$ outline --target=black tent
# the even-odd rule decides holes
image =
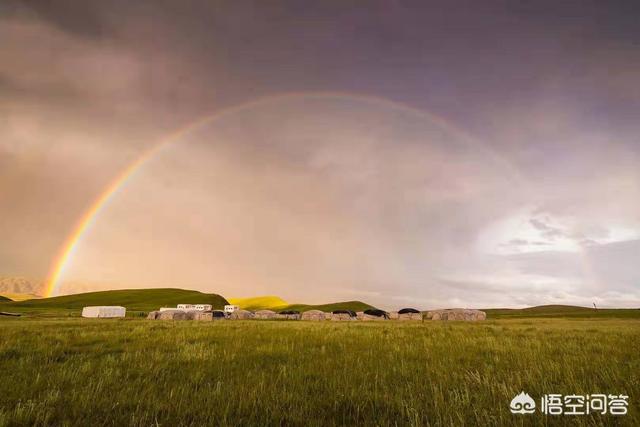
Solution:
[[[364,311],[364,314],[377,317],[383,317],[386,319],[388,319],[388,313],[382,310],[376,309],[369,309]]]
[[[296,315],[300,314],[300,312],[296,310],[283,310],[285,311],[280,311],[279,314],[286,315]]]
[[[212,317],[215,318],[224,318],[226,317],[224,311],[218,310],[213,310],[212,313]]]
[[[335,310],[331,313],[334,314],[347,314],[351,317],[355,317],[357,316],[355,312],[351,310]]]
[[[414,313],[418,314],[422,313],[418,310],[411,308],[404,308],[400,310],[399,309],[398,314],[405,314]]]

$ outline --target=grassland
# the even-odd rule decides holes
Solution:
[[[230,302],[220,295],[202,293],[197,291],[171,288],[161,289],[139,289],[103,291],[21,301],[10,301],[0,299],[0,310],[14,312],[34,316],[79,316],[83,307],[93,305],[118,305],[126,307],[129,316],[144,316],[148,311],[156,310],[160,307],[174,307],[178,304],[184,303],[210,304],[216,309],[221,309]],[[316,309],[329,312],[334,310],[343,309],[361,311],[374,307],[360,301],[349,301],[318,305],[300,304],[290,304],[279,297],[272,296],[229,299],[242,308],[250,310],[269,309],[278,311],[285,310],[295,310],[304,311],[312,309]]]
[[[455,322],[396,322],[364,323],[260,321],[166,322],[133,319],[111,320],[78,319],[0,318],[0,370],[3,374],[0,398],[0,425],[138,425],[369,425],[640,425],[638,406],[640,395],[640,355],[640,321],[632,319],[508,319],[475,323]],[[541,414],[513,416],[507,408],[512,397],[523,390],[537,398],[544,393],[622,393],[630,395],[629,415],[621,418],[595,415],[546,419]]]
[[[585,307],[561,305],[547,305],[543,306],[532,307],[521,309],[483,309],[487,314],[488,318],[496,319],[519,318],[563,318],[567,319],[574,318],[601,318],[605,319],[618,318],[631,318],[640,319],[640,309],[597,309]]]

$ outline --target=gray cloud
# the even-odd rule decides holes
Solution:
[[[470,140],[424,116],[362,99],[305,97],[276,101],[238,113],[183,140],[143,168],[108,206],[85,237],[67,271],[68,290],[101,287],[178,285],[233,294],[278,293],[289,299],[328,301],[346,289],[375,303],[419,301],[426,306],[532,304],[550,302],[632,305],[637,303],[640,214],[640,126],[634,114],[640,101],[640,59],[635,11],[621,4],[576,7],[558,2],[515,5],[437,2],[372,3],[366,10],[351,2],[324,2],[303,7],[291,2],[65,2],[4,2],[0,12],[0,65],[0,274],[44,278],[58,250],[84,211],[120,171],[166,134],[206,114],[262,96],[295,91],[353,92],[388,98],[440,114],[454,126],[476,134]]]

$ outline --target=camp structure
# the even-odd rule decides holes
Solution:
[[[334,310],[332,313],[331,320],[334,321],[346,321],[357,320],[357,316],[355,312],[351,310]]]
[[[277,313],[271,310],[262,309],[264,310],[259,310],[255,312],[254,318],[257,319],[263,320],[276,319],[277,317]]]
[[[176,309],[179,309],[187,311],[211,311],[212,309],[212,305],[208,304],[178,304]]]
[[[422,314],[419,310],[412,308],[404,308],[398,311],[398,320],[423,320],[423,318]]]
[[[300,317],[300,312],[296,310],[283,310],[278,313],[278,317],[281,319],[292,320],[299,320],[301,316]]]
[[[385,320],[389,319],[389,317],[388,313],[382,310],[376,309],[369,309],[364,311],[362,316],[362,320],[368,321],[377,320]]]
[[[322,321],[326,319],[326,315],[323,311],[317,310],[309,310],[302,313],[301,319],[304,320],[318,321]]]
[[[223,320],[227,318],[227,317],[224,311],[220,310],[214,310],[212,311],[211,312],[213,321],[214,320]]]
[[[246,310],[238,309],[229,314],[229,319],[238,320],[242,320],[253,319],[254,315],[255,314],[251,312]]]
[[[82,317],[89,318],[118,318],[125,317],[126,313],[126,308],[121,306],[89,306],[83,308],[82,313]]]
[[[173,309],[175,310],[170,310],[165,309],[158,312],[155,318],[157,320],[187,320],[187,313],[183,310]]]
[[[454,309],[434,310],[427,312],[426,319],[432,320],[461,321],[481,321],[486,320],[486,313],[480,310],[456,308]]]
[[[187,314],[187,320],[204,321],[212,321],[213,319],[213,315],[211,311],[192,311]]]
[[[235,311],[240,310],[239,306],[235,305],[225,305],[224,308],[224,312],[228,314],[230,314],[234,312]]]

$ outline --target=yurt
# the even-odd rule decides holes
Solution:
[[[279,316],[277,316],[281,319],[292,320],[299,320],[300,318],[300,312],[296,310],[285,310],[279,312]]]
[[[192,316],[194,321],[212,321],[213,319],[213,315],[211,311],[195,311]],[[189,314],[187,317],[190,318]]]
[[[242,320],[253,319],[254,315],[252,312],[245,310],[239,309],[234,311],[229,315],[229,319],[238,320]]]
[[[147,318],[149,320],[155,320],[158,316],[160,312],[158,311],[152,311],[148,313]]]
[[[398,311],[398,320],[419,320],[419,321],[423,320],[423,318],[422,314],[419,310],[412,308],[404,308]]]
[[[159,312],[156,318],[156,319],[161,320],[187,320],[187,316],[184,310],[164,310]]]
[[[304,312],[303,311],[302,316],[301,315],[302,320],[321,321],[325,320],[326,316],[324,312],[319,310],[309,310]]]
[[[369,309],[364,311],[362,320],[368,321],[375,320],[386,320],[389,318],[388,313],[382,310],[376,309]]]
[[[82,313],[82,317],[89,318],[118,318],[125,317],[126,313],[126,308],[121,306],[89,306],[83,308]]]
[[[480,310],[455,308],[454,309],[434,310],[427,312],[426,319],[433,320],[460,321],[481,321],[486,320],[486,313]]]
[[[354,311],[350,310],[333,310],[331,320],[336,321],[348,321],[357,320],[356,314]]]
[[[277,318],[277,313],[271,310],[259,310],[255,312],[255,319],[268,320]]]

